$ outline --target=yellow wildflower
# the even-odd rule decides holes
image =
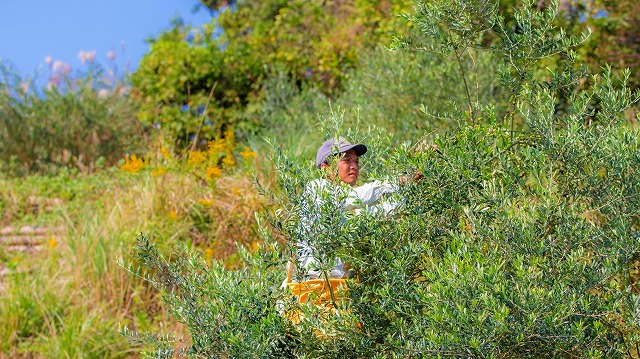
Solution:
[[[177,215],[176,211],[172,210],[173,211],[169,211],[168,214],[169,218],[173,219],[173,220],[177,219]]]
[[[231,155],[227,154],[228,155],[223,158],[222,163],[227,167],[233,167],[235,163],[235,161]]]
[[[189,152],[188,164],[191,165],[197,165],[202,163],[206,161],[207,158],[204,152],[200,151],[193,151]]]
[[[152,174],[155,178],[156,177],[160,176],[166,173],[164,169],[162,168],[157,168],[153,170]]]
[[[48,248],[51,249],[55,248],[57,246],[58,242],[54,237],[51,237],[47,243]]]
[[[239,188],[237,186],[233,186],[231,189],[231,194],[235,196],[240,196],[241,192]]]
[[[125,157],[125,163],[121,166],[121,170],[125,172],[133,173],[137,173],[138,172],[145,167],[147,163],[146,162],[143,158],[138,157],[134,154],[133,154],[129,157]]]
[[[225,147],[225,141],[222,139],[219,139],[211,141],[208,144],[208,152],[210,155],[213,154],[219,154],[219,153],[224,151]]]
[[[207,171],[206,176],[208,180],[212,180],[210,179],[220,176],[222,173],[222,169],[218,167],[211,167],[207,169]]]
[[[243,158],[247,160],[251,158],[257,158],[257,153],[253,151],[252,152],[248,146],[244,146],[244,151],[240,152],[240,154]]]
[[[224,133],[221,138],[213,140],[208,143],[208,150],[207,152],[211,155],[219,155],[225,152],[229,153],[234,149],[236,145],[235,140],[235,136],[233,131],[230,127]]]
[[[214,201],[210,199],[198,199],[198,202],[206,206],[212,206],[214,205]]]
[[[160,150],[161,154],[163,157],[168,159],[171,158],[171,154],[170,153],[165,146],[162,146]]]
[[[213,258],[214,254],[215,253],[213,249],[209,248],[206,248],[205,251],[206,256],[207,260],[211,260]]]

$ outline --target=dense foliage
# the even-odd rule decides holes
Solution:
[[[143,350],[151,357],[185,354],[195,357],[529,357],[638,357],[638,296],[638,138],[635,88],[637,72],[616,71],[635,64],[636,3],[628,0],[562,1],[537,1],[229,1],[202,1],[219,19],[199,27],[186,27],[177,19],[172,29],[151,40],[151,49],[135,73],[123,84],[90,60],[87,72],[74,75],[61,61],[49,62],[50,85],[42,90],[6,69],[0,82],[0,321],[0,357],[133,357]],[[368,144],[370,151],[362,159],[362,182],[383,178],[393,182],[405,173],[420,170],[425,178],[403,187],[395,196],[404,203],[393,217],[378,217],[337,212],[339,201],[321,208],[328,229],[314,238],[322,267],[331,268],[336,255],[350,262],[358,277],[349,284],[348,300],[337,304],[338,311],[299,305],[280,286],[295,243],[300,238],[301,194],[307,182],[320,176],[310,162],[323,138],[337,135]],[[306,320],[294,326],[287,313],[304,313]],[[115,264],[121,264],[148,281],[130,275]],[[139,232],[137,250],[129,253]]]
[[[187,352],[194,355],[283,357],[287,352],[303,357],[394,357],[441,355],[515,357],[559,356],[563,353],[579,356],[625,356],[637,342],[636,299],[628,276],[638,248],[638,188],[633,179],[638,173],[638,133],[608,123],[585,126],[579,113],[565,119],[566,129],[559,129],[548,120],[553,98],[541,96],[529,99],[541,109],[530,116],[533,137],[511,140],[508,130],[495,125],[469,127],[436,140],[437,150],[416,154],[400,149],[385,164],[397,169],[420,169],[425,175],[424,181],[404,188],[405,208],[396,217],[383,219],[367,216],[347,217],[347,223],[335,219],[335,213],[326,208],[326,223],[335,224],[328,233],[316,239],[324,267],[329,269],[336,254],[354,265],[359,274],[359,281],[351,283],[350,299],[343,315],[307,314],[311,319],[296,327],[278,314],[276,301],[288,299],[279,285],[284,276],[284,261],[275,238],[255,254],[245,253],[247,269],[231,272],[220,266],[208,266],[196,257],[172,262],[163,261],[143,237],[138,255],[154,270],[153,283],[167,290],[166,297],[179,319],[191,328],[192,345]],[[284,237],[295,242],[301,185],[314,175],[280,157],[283,185],[287,191],[286,212],[280,212],[275,221]],[[333,334],[318,341],[317,330]],[[161,344],[170,354],[172,342]],[[297,310],[292,302],[286,310]]]
[[[190,339],[181,343],[132,333],[132,338],[158,346],[152,356],[171,357],[177,344],[183,354],[210,357],[350,357],[395,358],[445,356],[468,357],[634,357],[640,337],[634,273],[640,248],[638,185],[640,133],[626,122],[625,112],[640,96],[628,89],[629,74],[586,77],[572,51],[585,37],[570,37],[554,25],[555,6],[539,9],[530,1],[514,10],[515,27],[509,27],[493,2],[480,0],[473,2],[420,2],[407,18],[422,31],[419,37],[406,37],[397,42],[402,49],[434,52],[453,61],[464,93],[442,117],[458,123],[456,128],[422,141],[395,146],[390,137],[345,128],[341,113],[333,113],[325,123],[324,136],[341,135],[367,143],[373,150],[364,161],[365,177],[391,179],[416,169],[425,175],[421,181],[402,186],[397,195],[404,205],[391,218],[368,214],[353,216],[338,210],[335,202],[326,201],[319,209],[325,230],[313,238],[320,269],[331,270],[337,256],[351,264],[358,276],[349,282],[348,300],[335,302],[336,311],[323,311],[323,306],[299,305],[281,285],[285,265],[301,232],[297,223],[304,209],[302,191],[307,182],[321,175],[276,146],[273,157],[282,191],[272,193],[277,209],[266,216],[269,222],[261,225],[264,243],[256,252],[243,251],[246,268],[231,272],[218,265],[210,266],[185,250],[167,260],[146,237],[140,236],[137,254],[146,269],[132,271],[164,290],[166,302],[189,329]],[[485,85],[471,75],[479,53],[495,62],[504,97],[480,96]],[[285,314],[301,310],[306,319],[294,325]],[[489,29],[496,36],[491,47],[481,41]],[[541,74],[540,62],[557,64]]]
[[[327,1],[271,1],[241,1],[232,9],[221,12],[210,24],[195,29],[176,23],[174,28],[153,40],[151,51],[143,59],[132,79],[135,95],[144,104],[140,117],[144,122],[161,125],[177,144],[182,147],[190,144],[189,140],[196,134],[211,138],[221,135],[227,125],[232,125],[241,133],[257,132],[264,124],[259,122],[259,103],[265,94],[263,84],[264,79],[278,71],[283,71],[297,84],[312,83],[326,93],[334,93],[340,88],[348,69],[354,68],[363,49],[374,47],[378,42],[388,43],[393,23],[399,20],[394,15],[407,6],[408,1],[361,1],[355,2]],[[200,114],[205,114],[209,121],[203,126]],[[221,31],[215,32],[217,26]]]
[[[71,167],[86,172],[92,172],[94,168],[114,165],[126,154],[140,149],[145,137],[143,127],[136,118],[138,107],[125,93],[126,89],[122,83],[106,83],[101,68],[95,65],[89,73],[76,79],[64,74],[54,74],[59,82],[57,85],[50,84],[48,88],[40,89],[30,80],[22,79],[6,64],[0,63],[0,168],[13,175],[22,175],[30,173],[55,173],[62,168]]]

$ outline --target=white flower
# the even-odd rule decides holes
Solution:
[[[107,97],[109,93],[107,89],[102,89],[98,91],[98,97],[101,98],[105,98]]]
[[[86,52],[85,53],[85,58],[89,63],[93,63],[94,59],[95,59],[96,51],[94,50]]]
[[[116,56],[115,51],[111,50],[112,51],[108,51],[106,55],[108,58],[112,60],[115,59]]]
[[[53,64],[53,71],[58,73],[65,74],[69,73],[71,70],[71,66],[61,61],[55,61]]]
[[[87,62],[91,63],[94,61],[96,52],[95,50],[90,51],[86,51],[82,50],[84,51],[80,51],[78,55],[79,58],[82,63]]]
[[[52,61],[53,61],[51,57],[52,56],[46,56],[45,59],[45,63],[49,65],[51,65]]]

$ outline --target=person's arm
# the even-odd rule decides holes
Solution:
[[[398,186],[387,182],[375,181],[352,189],[352,193],[346,198],[346,209],[351,210],[375,204],[386,194],[392,193],[398,191]]]

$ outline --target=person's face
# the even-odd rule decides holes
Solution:
[[[360,167],[359,163],[359,159],[356,154],[355,150],[351,149],[337,157],[337,174],[341,181],[352,186],[356,184],[359,174]],[[331,172],[331,177],[332,181],[335,177],[335,172]]]

